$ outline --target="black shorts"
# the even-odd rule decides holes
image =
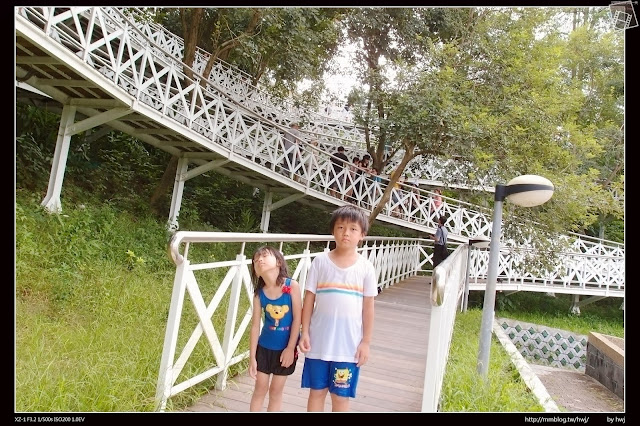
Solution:
[[[258,344],[256,352],[257,370],[261,373],[287,376],[292,374],[295,370],[296,364],[298,358],[297,347],[294,351],[294,362],[287,368],[281,366],[280,356],[283,350],[272,350],[264,348]]]

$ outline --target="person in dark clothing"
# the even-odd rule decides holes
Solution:
[[[434,241],[433,265],[434,269],[448,256],[446,245],[448,234],[448,232],[444,225],[447,219],[443,216],[439,216],[438,223],[438,227],[435,233],[432,238]]]
[[[332,163],[332,170],[329,174],[330,190],[330,194],[335,197],[339,196],[338,195],[337,191],[339,188],[337,179],[344,179],[344,174],[340,176],[340,173],[349,160],[345,153],[345,150],[343,146],[339,146],[337,151],[331,159]]]
[[[360,161],[359,167],[356,171],[355,185],[358,190],[359,197],[363,197],[370,171],[369,163],[371,158],[369,154],[365,154]]]

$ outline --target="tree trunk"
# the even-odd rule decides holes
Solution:
[[[204,77],[208,78],[215,63],[219,59],[225,61],[229,58],[230,53],[238,46],[239,46],[242,39],[248,37],[255,35],[258,26],[261,20],[262,15],[262,11],[258,9],[253,9],[253,13],[251,18],[244,31],[232,39],[226,40],[220,43],[219,44],[209,58],[203,72]],[[204,82],[200,83],[204,86]]]
[[[183,33],[184,42],[183,63],[192,68],[195,60],[195,54],[199,37],[200,30],[200,26],[204,12],[204,8],[180,8],[179,10]],[[192,79],[193,78],[193,74],[190,68],[185,68],[184,72],[186,76]]]
[[[415,156],[413,148],[412,146],[411,149],[405,149],[403,157],[399,164],[390,177],[390,180],[379,203],[374,208],[369,217],[369,222],[370,226],[373,224],[378,214],[382,212],[390,198],[393,187],[402,175],[406,166]]]
[[[178,157],[176,156],[172,156],[164,172],[162,177],[150,199],[150,204],[155,211],[159,214],[165,213],[164,209],[160,202],[162,198],[166,193],[171,184],[175,180],[175,176],[177,171]]]

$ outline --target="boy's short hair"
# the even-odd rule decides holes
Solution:
[[[342,146],[339,146],[337,149],[338,152],[344,151],[346,149]]]
[[[330,222],[330,232],[333,234],[334,227],[337,220],[339,219],[357,223],[361,228],[362,231],[365,236],[367,235],[369,229],[369,225],[368,216],[365,211],[359,208],[352,205],[346,205],[340,207],[333,211]]]

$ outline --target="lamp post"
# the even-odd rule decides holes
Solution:
[[[494,316],[496,285],[500,248],[500,243],[502,223],[502,204],[505,198],[517,205],[527,207],[537,206],[549,200],[553,194],[554,186],[548,179],[535,175],[522,175],[511,180],[505,185],[496,185],[494,198],[495,202],[491,236],[487,280],[484,297],[477,368],[478,373],[486,379],[488,371],[492,327]]]

